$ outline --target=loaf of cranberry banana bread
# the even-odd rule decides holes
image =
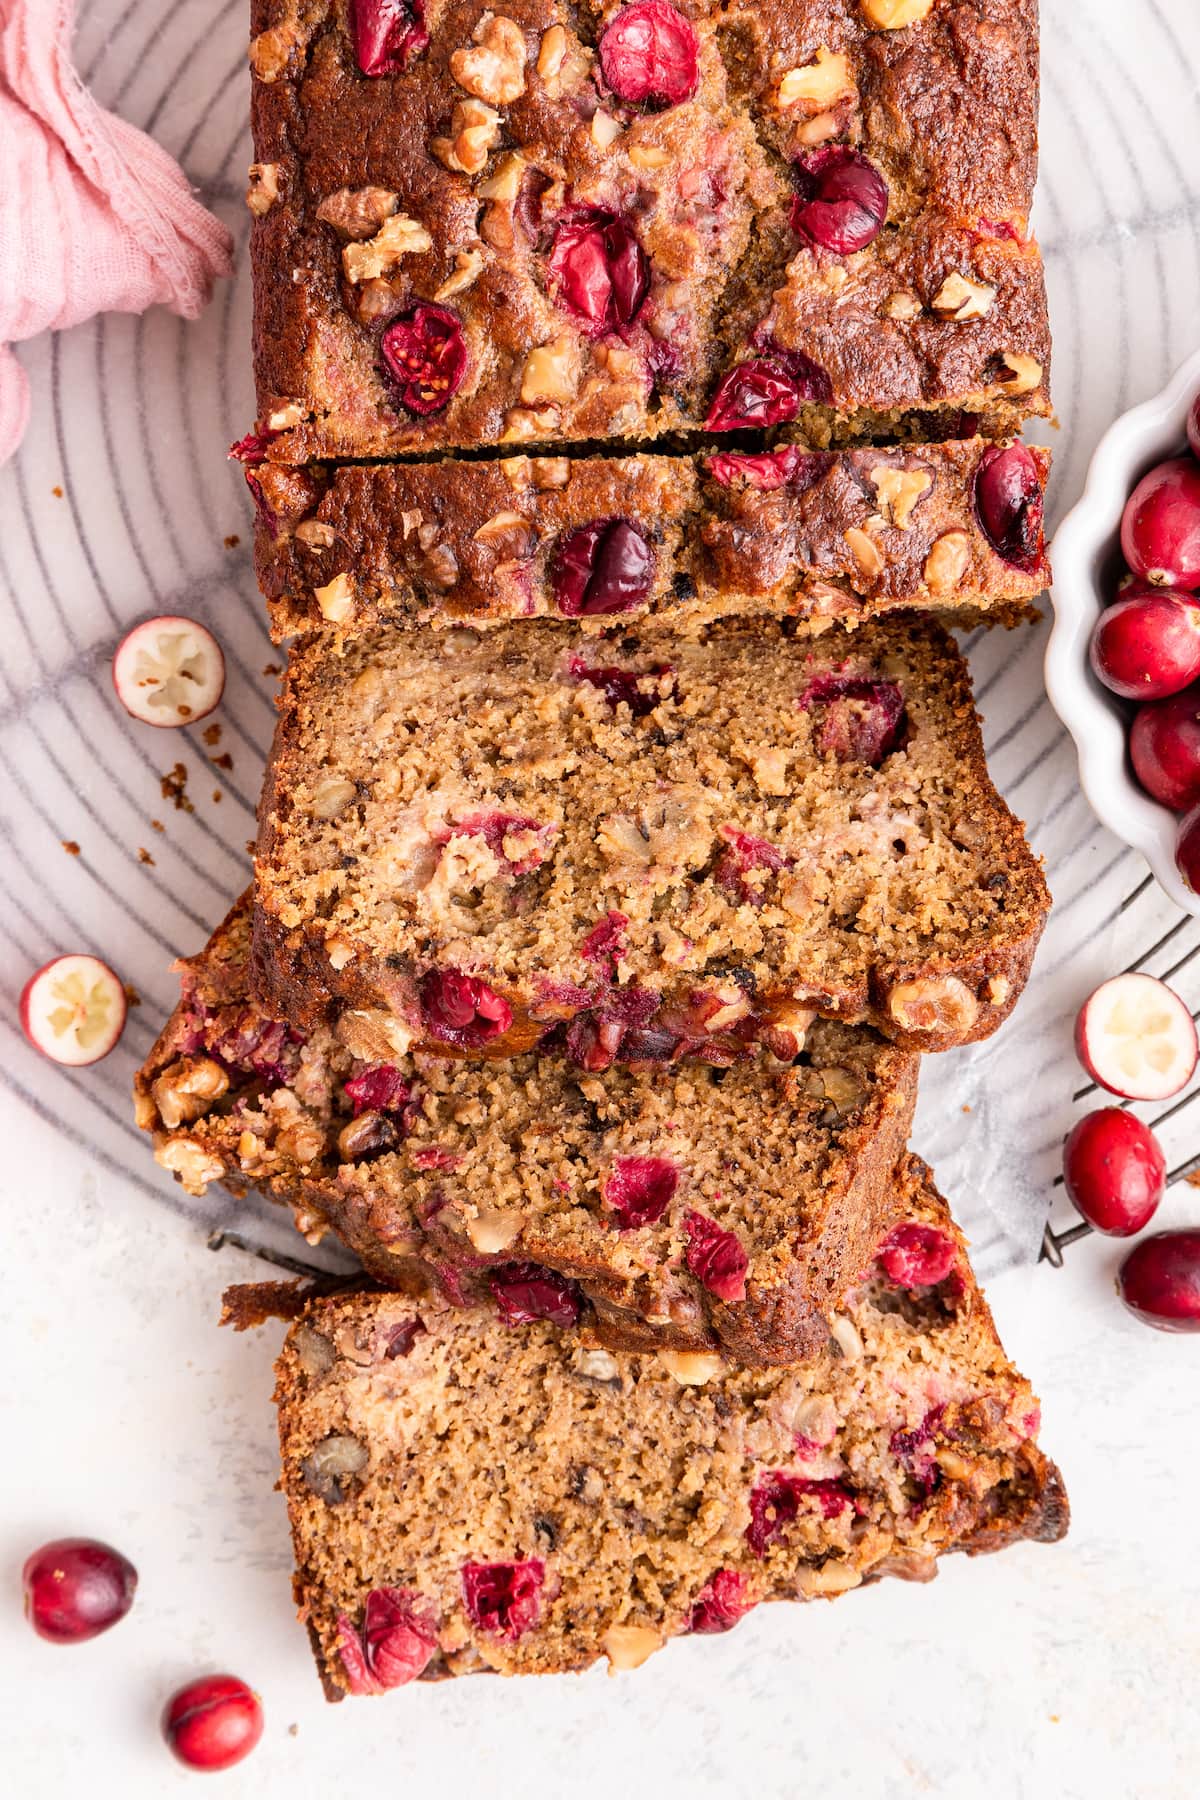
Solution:
[[[737,613],[791,615],[820,628],[834,622],[850,627],[885,611],[904,607],[1007,620],[1020,616],[1048,580],[1042,525],[1049,453],[1017,444],[1002,447],[977,439],[926,446],[819,453],[788,444],[762,454],[722,453],[702,458],[635,456],[620,459],[513,456],[496,461],[291,468],[267,463],[247,472],[258,511],[256,562],[275,640],[324,628],[343,639],[380,625],[488,624],[537,615],[580,620],[583,629],[603,630],[615,617],[652,614],[682,628]]]
[[[800,424],[810,437],[969,435],[976,417],[988,435],[1010,434],[1027,415],[1046,413],[1049,348],[1041,260],[1027,228],[1036,163],[1037,0],[700,0],[681,10],[668,0],[570,7],[554,0],[290,0],[252,0],[253,238],[258,424],[237,449],[248,461],[371,457],[480,444],[652,439],[664,432]]]
[[[327,1025],[304,1036],[255,1010],[248,988],[249,906],[245,896],[199,955],[179,964],[183,997],[135,1081],[139,1123],[154,1134],[156,1158],[195,1193],[217,1179],[255,1186],[290,1207],[311,1242],[330,1225],[381,1283],[395,1287],[430,1281],[454,1303],[493,1299],[507,1315],[584,1321],[608,1347],[706,1351],[718,1346],[750,1365],[795,1361],[825,1341],[827,1315],[857,1278],[896,1213],[892,1171],[907,1138],[916,1090],[916,1059],[868,1030],[819,1020],[792,1063],[765,1056],[727,1070],[688,1064],[662,1074],[619,1068],[588,1076],[553,1054],[488,1064],[419,1054],[385,1065],[357,1060]]]
[[[490,1670],[508,1674],[580,1670],[605,1655],[613,1669],[634,1669],[676,1635],[725,1632],[761,1601],[831,1597],[890,1574],[925,1581],[946,1551],[987,1552],[1022,1539],[1053,1542],[1065,1533],[1069,1509],[1057,1469],[1037,1447],[1038,1401],[1004,1354],[957,1233],[922,1164],[906,1157],[895,1176],[905,1221],[888,1235],[813,1359],[789,1369],[744,1371],[714,1355],[612,1354],[578,1331],[541,1321],[512,1322],[497,1308],[454,1309],[443,1300],[363,1291],[309,1299],[276,1364],[283,1474],[297,1566],[295,1592],[329,1697],[381,1693],[412,1681]],[[262,1319],[263,1295],[252,1288],[227,1295],[227,1317],[242,1325]]]
[[[1022,988],[1049,903],[1040,868],[987,775],[967,670],[951,640],[929,621],[892,619],[845,637],[796,638],[786,621],[729,621],[686,639],[657,626],[600,641],[549,623],[513,624],[503,632],[376,632],[354,640],[335,658],[319,636],[294,646],[260,812],[254,934],[255,985],[263,1009],[304,1029],[339,1015],[352,1049],[387,1062],[415,1043],[489,1058],[557,1044],[584,1070],[697,1055],[718,1063],[802,1029],[812,1012],[870,1022],[910,1048],[939,1049],[988,1035],[1008,1013]]]

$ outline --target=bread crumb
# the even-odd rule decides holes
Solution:
[[[967,1103],[963,1103],[961,1109],[964,1114],[968,1114],[971,1113],[972,1109],[971,1105]]]
[[[69,855],[78,857],[81,853],[81,849],[79,843],[74,840],[61,840],[62,847]]]
[[[213,765],[227,771],[233,769],[233,759],[229,752],[224,752],[213,756],[209,759]]]
[[[147,849],[139,846],[137,853],[140,862],[147,865],[155,866],[155,859]]]
[[[262,670],[263,676],[278,676],[281,672],[281,665],[272,662],[265,665]]]
[[[1183,1177],[1187,1184],[1196,1187],[1200,1187],[1200,1167]]]
[[[188,776],[186,765],[178,761],[170,771],[161,775],[161,787],[162,797],[173,802],[175,809],[190,813],[194,813],[194,805],[188,797],[186,791]]]
[[[60,499],[64,497],[64,491],[62,487],[56,484],[51,491],[53,496]]]
[[[150,823],[153,830],[161,834],[165,833],[165,827],[162,822],[156,819],[151,819]]]
[[[238,547],[241,541],[239,534],[232,534],[224,537],[224,548],[231,549]]]
[[[221,803],[223,797],[221,789],[214,789],[212,792],[212,799],[214,803]]]
[[[213,748],[221,741],[222,726],[215,722],[206,727],[202,735],[205,743]]]
[[[128,1007],[139,1007],[142,1003],[140,993],[129,983],[127,982],[122,984]]]

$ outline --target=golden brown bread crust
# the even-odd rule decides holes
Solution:
[[[285,464],[507,442],[643,439],[702,425],[723,366],[753,354],[800,356],[822,375],[795,415],[816,440],[900,432],[925,436],[932,420],[977,410],[989,435],[1014,431],[1025,416],[1048,412],[1049,343],[1040,255],[1025,233],[1036,166],[1037,28],[1035,0],[941,0],[921,23],[900,31],[872,29],[857,0],[689,7],[700,44],[696,97],[660,111],[626,108],[604,86],[594,48],[612,9],[567,9],[555,0],[512,0],[498,16],[516,49],[519,92],[495,103],[470,172],[452,165],[463,105],[480,102],[454,79],[485,10],[481,0],[434,0],[424,9],[431,40],[402,74],[362,75],[333,0],[253,0],[255,361],[262,449]],[[650,264],[650,292],[631,322],[595,338],[553,294],[547,261],[563,210],[586,204],[632,220]],[[847,256],[806,247],[789,224],[796,162],[835,144],[867,157],[888,185],[888,222],[874,243]],[[384,328],[419,302],[447,307],[460,321],[467,372],[444,411],[407,411],[379,351]],[[380,218],[353,225],[334,195],[390,194],[389,216],[413,220],[420,234],[376,274],[348,280],[341,251],[368,241]],[[957,318],[944,285],[967,279],[985,296]],[[552,368],[529,365],[530,351],[550,347]]]
[[[380,1282],[403,1290],[432,1281],[455,1300],[489,1300],[495,1281],[520,1264],[559,1276],[599,1342],[614,1348],[721,1349],[751,1366],[793,1361],[824,1343],[827,1315],[858,1276],[897,1213],[892,1171],[907,1139],[916,1092],[916,1060],[864,1030],[815,1024],[800,1060],[786,1068],[769,1057],[717,1074],[703,1066],[664,1075],[613,1069],[604,1076],[578,1076],[558,1057],[479,1067],[460,1060],[404,1059],[393,1071],[405,1090],[386,1105],[351,1086],[372,1072],[322,1026],[305,1041],[255,1012],[248,994],[248,897],[243,897],[200,955],[181,965],[184,995],[136,1079],[139,1123],[154,1135],[156,1159],[196,1192],[214,1180],[253,1185],[291,1209],[311,1242],[330,1226]],[[687,1218],[697,1210],[734,1232],[749,1258],[743,1294],[723,1297],[694,1276],[687,1264]],[[671,1184],[660,1216],[632,1230],[617,1229],[616,1184],[632,1174]]]
[[[988,1552],[1022,1540],[1056,1542],[1067,1531],[1068,1509],[1059,1472],[1036,1445],[1040,1409],[1028,1385],[1006,1359],[960,1240],[919,1158],[904,1158],[895,1175],[909,1229],[955,1248],[953,1277],[937,1292],[904,1284],[882,1264],[847,1301],[828,1344],[804,1366],[754,1373],[714,1363],[702,1370],[651,1356],[612,1357],[544,1324],[506,1330],[483,1312],[448,1312],[435,1300],[363,1292],[311,1301],[277,1364],[281,1451],[297,1566],[296,1596],[329,1691],[378,1692],[407,1680],[477,1672],[530,1673],[584,1667],[601,1655],[626,1668],[696,1624],[695,1605],[720,1570],[730,1604],[719,1629],[760,1601],[831,1596],[890,1574],[926,1581],[945,1552]],[[411,1664],[356,1656],[368,1593],[400,1589],[399,1618],[416,1617],[427,1641]],[[533,1598],[501,1628],[479,1613],[460,1572],[470,1565],[524,1569]],[[495,1368],[504,1368],[504,1393],[492,1402]],[[784,1498],[763,1508],[764,1490]]]
[[[570,532],[599,520],[625,519],[649,546],[654,568],[644,600],[622,611],[622,619],[649,613],[688,629],[716,617],[748,612],[792,615],[820,628],[836,623],[848,627],[899,606],[1012,620],[1026,611],[1050,574],[1039,543],[1019,567],[998,554],[981,528],[973,494],[986,441],[977,439],[917,447],[853,450],[825,456],[786,446],[762,456],[580,458],[509,458],[498,462],[347,466],[297,471],[266,463],[251,474],[259,503],[255,561],[275,640],[323,629],[337,642],[382,625],[487,625],[535,615],[562,616],[554,580],[561,548]],[[1031,450],[1044,492],[1050,453]],[[611,628],[611,615],[581,620],[583,630]]]
[[[414,1041],[491,1057],[518,1053],[565,1029],[568,1052],[590,1068],[627,1053],[623,1021],[668,1034],[654,1055],[694,1054],[710,1029],[771,1040],[797,1006],[873,1024],[906,1047],[934,1051],[987,1036],[1009,1013],[1025,981],[1050,902],[1039,866],[988,778],[967,669],[951,642],[934,624],[898,617],[842,639],[791,640],[786,626],[767,620],[727,622],[687,641],[655,628],[596,644],[548,624],[514,625],[503,635],[368,635],[331,659],[319,639],[294,648],[260,812],[254,928],[254,982],[265,1010],[305,1027],[348,1009],[400,1051]],[[900,691],[908,737],[874,765],[829,749],[819,695],[828,683]],[[496,1022],[460,1036],[437,1023],[437,1002],[448,975],[484,983]],[[478,836],[495,817],[530,827],[513,860],[485,856]],[[636,686],[637,714],[603,694],[600,669]],[[617,962],[595,955],[595,933],[621,921]]]

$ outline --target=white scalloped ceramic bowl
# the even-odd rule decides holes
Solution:
[[[1119,545],[1120,519],[1129,494],[1145,471],[1185,448],[1187,411],[1200,388],[1200,351],[1177,371],[1162,393],[1127,412],[1113,424],[1100,441],[1091,462],[1083,495],[1058,529],[1052,545],[1054,624],[1046,653],[1045,678],[1050,701],[1076,744],[1082,787],[1095,813],[1114,834],[1142,853],[1163,889],[1187,912],[1200,917],[1200,896],[1187,889],[1174,863],[1177,817],[1152,799],[1135,783],[1125,746],[1131,710],[1099,683],[1089,666],[1088,649],[1093,628],[1123,569]]]

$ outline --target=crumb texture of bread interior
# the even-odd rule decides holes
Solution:
[[[943,1048],[992,1031],[1019,995],[1050,902],[1039,865],[988,776],[965,663],[940,627],[906,617],[873,625],[844,640],[798,640],[778,621],[730,622],[688,639],[655,627],[596,644],[544,623],[512,627],[502,634],[371,634],[332,658],[319,638],[294,648],[260,818],[256,872],[256,977],[262,1003],[303,1024],[322,1014],[332,998],[394,1014],[405,1036],[492,1054],[512,1053],[590,1008],[592,1038],[568,1035],[568,1050],[593,1069],[627,1026],[670,1028],[687,1047],[714,1030],[744,1037],[771,1024],[777,1004],[797,1002],[840,1017],[869,1017],[913,1048]],[[447,990],[445,973],[485,985]]]
[[[835,1319],[823,1353],[794,1368],[750,1372],[709,1359],[613,1354],[542,1322],[512,1328],[490,1313],[377,1291],[314,1299],[291,1331],[276,1369],[283,1472],[297,1561],[296,1592],[331,1692],[377,1693],[410,1680],[491,1669],[510,1674],[581,1669],[605,1654],[615,1668],[633,1668],[674,1635],[726,1629],[759,1601],[834,1596],[887,1574],[928,1580],[942,1552],[990,1550],[1024,1537],[1052,1542],[1066,1531],[1067,1507],[1058,1472],[1036,1447],[1040,1409],[1030,1387],[1005,1357],[957,1233],[922,1164],[908,1158],[897,1171],[907,1217]],[[915,1285],[936,1264],[944,1278],[934,1290]]]
[[[909,1132],[916,1087],[916,1059],[865,1028],[817,1020],[791,1063],[758,1053],[725,1070],[692,1061],[664,1070],[615,1067],[592,1076],[552,1052],[490,1063],[418,1053],[385,1065],[357,1059],[328,1025],[303,1035],[258,1012],[249,995],[249,896],[244,896],[201,954],[182,967],[184,994],[137,1080],[140,1121],[154,1134],[156,1159],[196,1193],[217,1179],[256,1186],[291,1208],[310,1242],[331,1225],[381,1282],[405,1287],[417,1268],[454,1296],[489,1298],[532,1264],[566,1279],[531,1294],[550,1309],[600,1310],[600,1329],[620,1343],[634,1333],[666,1347],[705,1349],[724,1344],[748,1362],[785,1362],[825,1341],[824,1317],[857,1277],[895,1211],[891,1171]],[[726,1282],[688,1264],[697,1213],[724,1232],[745,1273]]]

